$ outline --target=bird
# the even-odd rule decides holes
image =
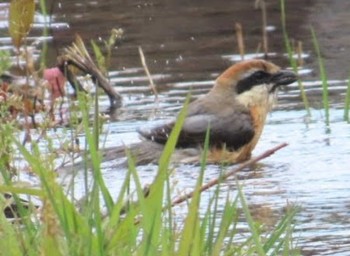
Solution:
[[[232,65],[221,74],[215,81],[213,86],[208,93],[189,103],[185,119],[177,141],[176,148],[170,160],[174,163],[199,163],[205,142],[206,133],[209,126],[209,148],[207,156],[207,163],[214,164],[224,163],[233,164],[245,161],[250,159],[253,151],[258,142],[264,127],[267,115],[271,110],[277,99],[277,91],[282,86],[290,84],[298,80],[294,72],[283,70],[278,66],[268,61],[260,59],[251,59],[242,61]],[[105,150],[102,155],[105,161],[125,157],[127,149],[137,165],[156,164],[159,159],[170,134],[176,122],[176,117],[165,123],[149,129],[139,129],[141,141],[128,145],[118,146]]]

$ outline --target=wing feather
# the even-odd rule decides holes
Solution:
[[[220,147],[220,148],[225,146],[228,149],[236,150],[249,142],[254,137],[254,130],[251,116],[249,112],[240,110],[241,111],[235,111],[233,110],[228,113],[217,115],[213,113],[203,112],[199,111],[190,113],[186,118],[178,139],[177,147],[187,147],[200,146],[204,144],[206,131],[210,126],[210,146]],[[142,136],[150,140],[163,144],[165,144],[170,134],[175,123],[175,120],[164,125],[159,126],[147,131],[139,131]]]

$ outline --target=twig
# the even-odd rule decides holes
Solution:
[[[268,56],[268,44],[267,27],[267,15],[266,4],[264,0],[261,0],[262,18],[262,23],[263,21],[262,28],[263,46],[265,57],[266,59]]]
[[[235,25],[236,36],[237,40],[238,48],[241,58],[241,60],[244,60],[245,50],[244,40],[243,35],[243,31],[242,27],[240,23],[236,22]]]
[[[289,144],[285,143],[283,143],[279,145],[266,151],[258,156],[251,159],[241,164],[236,168],[226,173],[218,178],[213,179],[204,185],[200,188],[200,192],[202,192],[216,185],[234,175],[241,171],[245,168],[250,166],[258,162],[259,161],[268,157],[275,153],[277,151],[287,146]],[[192,191],[188,193],[174,200],[173,200],[171,204],[163,208],[164,211],[170,207],[173,207],[189,199],[194,195],[194,191]],[[144,196],[147,197],[149,193],[149,189],[144,189]],[[134,222],[135,225],[139,224],[141,220],[141,218],[137,218]],[[126,213],[126,207],[124,206],[121,213],[122,214]],[[103,217],[106,217],[105,213]]]
[[[268,157],[273,154],[277,151],[287,146],[289,144],[285,143],[283,143],[279,145],[266,151],[260,155],[249,160],[241,164],[236,168],[226,173],[222,176],[218,178],[213,179],[204,185],[200,188],[200,192],[207,190],[212,187],[225,180],[243,170],[243,169],[252,165],[263,159]],[[185,201],[193,196],[194,192],[195,191],[192,191],[176,199],[171,203],[171,207],[172,207]]]
[[[303,45],[301,41],[298,41],[297,44],[297,48],[296,50],[298,58],[298,63],[299,67],[302,67],[304,65],[303,56],[302,58],[303,49]]]
[[[256,8],[260,7],[261,8],[262,16],[262,41],[263,51],[265,56],[265,60],[268,56],[268,44],[267,27],[267,17],[266,4],[265,0],[256,0],[255,5]]]
[[[143,52],[142,47],[139,46],[138,48],[142,65],[149,80],[151,89],[153,92],[155,96],[155,100],[158,100],[158,94],[157,90],[150,73],[146,62],[145,57]]]

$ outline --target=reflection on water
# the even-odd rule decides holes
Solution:
[[[50,42],[49,63],[53,64],[59,47],[70,44],[76,31],[87,40],[107,36],[112,27],[122,27],[125,31],[124,41],[116,47],[112,62],[111,81],[124,96],[124,104],[117,120],[106,124],[106,147],[139,141],[135,131],[138,127],[153,124],[174,115],[179,109],[189,90],[194,98],[210,90],[216,76],[237,59],[233,26],[236,21],[242,23],[246,38],[246,48],[253,57],[261,39],[260,12],[253,9],[251,1],[235,1],[231,3],[216,1],[165,1],[92,1],[82,2],[65,0],[54,4],[55,10],[51,26],[51,37],[43,38],[35,45],[39,50],[43,39]],[[327,134],[322,110],[312,110],[312,118],[307,118],[300,99],[298,87],[295,83],[280,93],[280,103],[270,116],[260,141],[254,153],[256,155],[282,142],[288,142],[289,146],[249,170],[240,173],[238,177],[242,184],[249,203],[256,217],[267,225],[272,224],[290,202],[301,206],[301,210],[297,218],[295,238],[304,255],[345,255],[350,253],[350,221],[348,214],[350,207],[350,192],[348,185],[350,181],[349,160],[350,149],[347,142],[350,138],[350,126],[342,121],[346,82],[340,70],[330,83],[331,108],[331,131]],[[321,105],[321,83],[314,78],[317,66],[305,24],[315,18],[310,13],[315,1],[296,1],[295,6],[287,5],[290,36],[299,40],[305,40],[304,47],[307,53],[304,57],[305,66],[300,71],[312,106],[318,109]],[[282,52],[284,45],[281,33],[279,7],[274,3],[268,3],[268,24],[274,27],[269,33],[271,60],[282,66],[288,66],[287,56]],[[181,191],[193,188],[198,172],[198,166],[179,166],[171,177]],[[104,176],[109,187],[116,195],[123,180],[125,170],[115,170],[113,161],[104,164]],[[141,66],[137,50],[139,44],[143,47],[149,67],[160,93],[157,103],[148,86],[148,80]],[[6,23],[0,17],[0,49],[12,49],[6,30]],[[138,169],[142,183],[151,183],[156,166],[144,166]],[[42,17],[37,13],[36,24],[33,29],[31,43],[42,35]],[[217,176],[220,171],[219,166],[208,166],[205,177],[207,181]],[[235,180],[231,179],[223,185],[223,196],[228,191],[235,195]],[[77,198],[84,193],[82,176],[78,174],[76,178]],[[0,14],[6,15],[6,5],[0,3]],[[101,105],[108,107],[108,98],[101,96]],[[332,52],[325,57],[336,58],[338,52]],[[204,193],[203,208],[210,193]],[[186,209],[179,207],[179,214]],[[341,67],[348,72],[348,66]]]

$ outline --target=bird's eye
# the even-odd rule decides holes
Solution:
[[[258,71],[254,73],[252,77],[257,81],[260,81],[265,79],[270,76],[269,75],[269,74],[263,71]]]
[[[268,82],[271,76],[269,73],[265,72],[260,70],[253,73],[251,75],[240,80],[238,82],[236,86],[236,92],[239,94],[249,90],[255,86],[261,85]]]

